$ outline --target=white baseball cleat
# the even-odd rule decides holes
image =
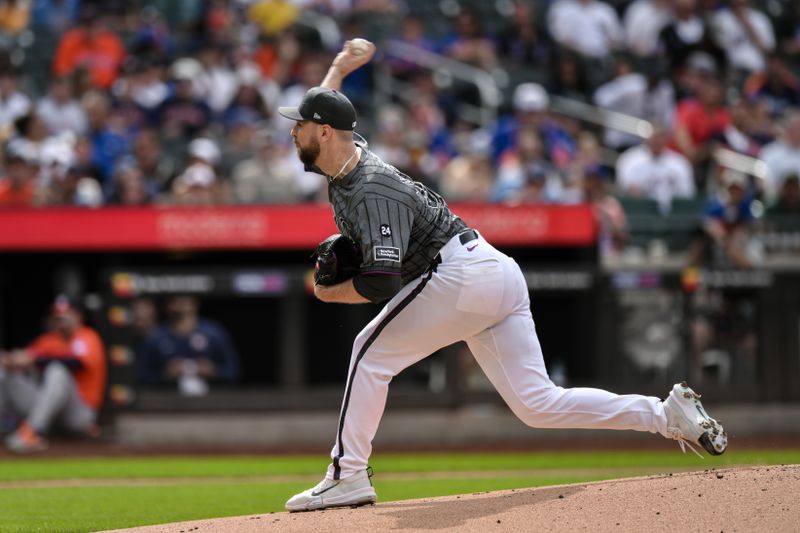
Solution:
[[[719,422],[708,416],[699,400],[701,395],[694,392],[686,383],[682,382],[674,385],[667,399],[663,402],[667,418],[667,432],[670,438],[677,440],[684,454],[686,444],[696,455],[703,457],[693,448],[692,443],[700,444],[710,455],[722,455],[727,449],[727,435],[722,426]]]
[[[371,483],[371,471],[366,469],[346,478],[338,480],[324,479],[314,487],[294,496],[287,501],[285,507],[290,512],[319,510],[333,507],[358,506],[375,503],[377,499],[375,490]]]

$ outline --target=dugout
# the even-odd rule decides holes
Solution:
[[[25,345],[43,329],[43,314],[57,291],[83,295],[90,323],[100,330],[107,345],[110,365],[109,400],[113,408],[152,412],[214,411],[231,412],[329,409],[339,405],[354,335],[376,314],[379,307],[324,304],[315,300],[307,285],[311,267],[310,250],[335,229],[327,206],[193,209],[160,208],[83,210],[79,209],[0,211],[0,288],[0,343],[4,348]],[[631,264],[601,262],[597,253],[594,220],[587,206],[526,206],[518,208],[464,205],[453,209],[521,264],[531,291],[532,311],[552,379],[569,386],[597,386],[617,391],[661,395],[674,381],[688,378],[716,401],[799,401],[800,305],[800,276],[793,253],[771,255],[765,269],[750,271],[714,270],[688,272],[674,256]],[[144,387],[136,382],[131,307],[136,298],[162,299],[174,293],[194,294],[201,301],[201,314],[227,327],[241,358],[242,378],[236,385],[214,386],[208,397],[186,398],[170,387]],[[396,378],[389,396],[390,407],[446,407],[501,401],[462,346],[454,345],[413,366]],[[775,247],[785,244],[774,236]]]
[[[13,230],[0,235],[2,262],[0,269],[0,342],[5,347],[24,345],[41,331],[44,312],[57,291],[83,295],[89,323],[99,330],[107,346],[110,372],[109,401],[114,408],[147,411],[250,411],[319,409],[339,405],[354,336],[377,313],[379,306],[328,305],[315,300],[308,284],[312,266],[309,254],[317,242],[336,230],[326,206],[195,209],[130,209],[21,211],[0,213],[0,223]],[[597,258],[592,214],[586,206],[505,208],[493,206],[455,206],[457,212],[520,262],[533,291],[533,309],[548,364],[555,364],[566,375],[591,381],[595,371],[592,320]],[[192,294],[201,302],[200,314],[225,326],[241,359],[241,380],[234,385],[213,385],[208,397],[183,398],[172,386],[141,386],[136,380],[133,305],[140,298],[152,298],[158,306],[170,294]],[[483,382],[461,347],[454,345],[398,375],[390,395],[390,404],[408,407],[437,405],[445,407],[474,402],[496,401],[496,394]],[[574,335],[575,328],[584,326],[584,334]]]

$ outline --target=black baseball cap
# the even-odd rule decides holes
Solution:
[[[298,107],[279,107],[278,111],[280,115],[291,120],[300,121],[311,121],[321,124],[327,124],[335,129],[351,131],[355,129],[357,117],[355,109],[349,99],[342,93],[333,89],[322,87],[313,87],[307,91]]]

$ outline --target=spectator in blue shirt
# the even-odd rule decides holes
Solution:
[[[549,112],[550,98],[545,88],[536,83],[524,83],[517,86],[513,95],[513,114],[500,118],[494,128],[492,142],[493,158],[495,162],[500,161],[504,153],[508,150],[515,150],[517,146],[517,137],[521,129],[533,129],[538,131],[543,143],[545,158],[557,169],[562,170],[566,168],[575,155],[576,145],[570,134],[550,117]]]
[[[761,213],[761,204],[755,200],[747,175],[727,168],[722,177],[725,187],[721,194],[709,201],[702,215],[702,233],[692,246],[689,255],[690,265],[709,264],[713,266],[729,266],[748,269],[757,265],[759,255],[752,237],[753,224]]]
[[[197,299],[191,296],[177,295],[169,298],[166,305],[167,324],[159,327],[150,335],[141,351],[141,359],[138,363],[140,382],[144,384],[159,384],[176,383],[181,393],[188,396],[201,396],[208,393],[208,382],[235,382],[239,376],[239,363],[238,356],[229,336],[222,326],[212,321],[198,317],[199,305]]]

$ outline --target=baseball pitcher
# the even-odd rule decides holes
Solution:
[[[499,251],[455,215],[440,196],[381,160],[352,135],[357,125],[356,111],[346,96],[339,91],[343,78],[373,58],[375,45],[347,41],[320,86],[309,90],[298,107],[280,107],[279,114],[296,122],[291,132],[299,156],[305,167],[328,177],[329,197],[341,238],[351,239],[358,253],[345,254],[361,261],[349,276],[338,276],[335,237],[318,250],[315,296],[325,302],[350,303],[385,302],[383,309],[355,338],[330,464],[325,478],[316,486],[289,499],[285,506],[290,512],[373,503],[377,499],[367,466],[373,439],[385,407],[389,383],[399,372],[443,347],[464,339],[485,373],[514,413],[528,426],[546,428],[593,428],[646,431],[679,441],[679,445],[698,443],[712,455],[724,453],[728,439],[720,424],[705,413],[696,394],[684,383],[675,385],[666,400],[638,395],[618,395],[595,388],[558,388],[548,377],[530,308],[528,288],[516,261]]]

